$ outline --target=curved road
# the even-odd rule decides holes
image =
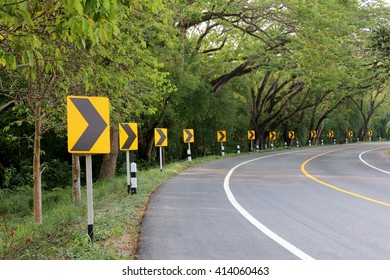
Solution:
[[[294,259],[365,259],[390,259],[390,144],[384,143],[353,144],[290,150],[284,152],[260,153],[214,161],[189,169],[173,178],[155,192],[151,199],[143,223],[139,251],[139,259],[269,259],[289,260]]]

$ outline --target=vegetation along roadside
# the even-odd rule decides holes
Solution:
[[[57,260],[76,259],[80,260],[91,259],[137,259],[136,251],[141,222],[151,194],[169,178],[190,167],[208,161],[219,158],[217,155],[193,160],[192,162],[184,161],[165,165],[162,173],[158,167],[138,172],[137,176],[139,184],[136,195],[127,195],[126,178],[122,176],[96,182],[93,187],[94,195],[95,241],[91,244],[87,232],[87,217],[85,188],[82,189],[82,202],[78,205],[72,202],[72,191],[71,187],[49,191],[43,194],[43,202],[45,223],[41,225],[34,224],[32,217],[32,188],[21,188],[14,191],[0,190],[0,212],[2,216],[0,240],[0,259],[16,259],[29,260],[34,259]]]

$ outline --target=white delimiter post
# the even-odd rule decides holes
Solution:
[[[188,150],[187,151],[188,161],[192,161],[191,150],[190,143],[188,143]]]
[[[137,175],[136,177],[137,170],[137,166],[135,162],[132,162],[131,165],[131,195],[136,194],[137,190]]]
[[[87,210],[88,230],[88,235],[91,241],[92,243],[93,241],[93,226],[94,222],[93,217],[93,198],[92,177],[92,155],[86,155],[86,174],[87,194]]]

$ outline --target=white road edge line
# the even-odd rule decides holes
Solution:
[[[254,161],[276,156],[298,152],[300,151],[293,151],[291,152],[287,152],[275,154],[270,155],[246,161],[239,164],[235,166],[229,171],[224,180],[224,189],[227,196],[230,202],[242,216],[243,216],[253,225],[263,233],[283,247],[299,258],[303,260],[314,260],[314,258],[305,253],[293,245],[276,234],[255,218],[238,203],[230,189],[229,182],[231,176],[236,169],[241,166]]]
[[[365,151],[359,154],[359,158],[361,162],[362,162],[366,165],[381,172],[388,174],[390,174],[390,172],[379,168],[372,165],[368,163],[364,160],[363,159],[363,154],[373,151],[383,149],[388,148],[390,147],[379,147],[381,148],[372,149]]]

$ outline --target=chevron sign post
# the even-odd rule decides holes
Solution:
[[[250,140],[250,150],[253,151],[253,141],[254,141],[256,137],[255,136],[255,130],[248,130],[247,137],[248,135],[248,140]]]
[[[109,99],[104,97],[94,97],[72,96],[67,96],[67,116],[68,138],[68,151],[71,153],[82,154],[86,154],[86,168],[87,202],[88,235],[92,243],[93,241],[93,225],[94,221],[93,212],[93,197],[92,174],[92,154],[106,154],[110,152],[110,140],[109,117]]]
[[[184,143],[188,143],[188,147],[187,151],[188,161],[192,161],[191,150],[191,143],[195,142],[194,141],[194,130],[192,129],[184,129],[183,132],[183,137]]]
[[[221,155],[224,156],[225,154],[225,150],[223,144],[225,141],[226,143],[226,131],[224,130],[220,130],[218,131],[217,132],[217,141],[221,143]]]
[[[138,128],[137,123],[123,123],[119,125],[119,144],[120,150],[126,150],[127,181],[128,193],[136,194],[137,188],[136,180],[133,179],[136,177],[136,163],[134,162],[130,163],[130,151],[134,150],[138,150]]]
[[[160,155],[160,170],[162,173],[163,167],[163,147],[169,146],[168,145],[168,130],[165,128],[155,128],[154,131],[155,146],[158,147],[159,147]]]

